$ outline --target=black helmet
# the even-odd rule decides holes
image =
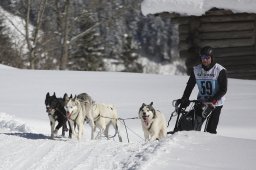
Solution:
[[[205,55],[213,57],[213,48],[209,46],[207,46],[203,47],[200,51],[200,56]]]

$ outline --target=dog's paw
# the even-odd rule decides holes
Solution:
[[[77,134],[72,134],[71,137],[71,139],[75,139],[79,137],[78,136]]]

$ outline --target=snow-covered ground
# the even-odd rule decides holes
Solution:
[[[217,136],[202,132],[181,132],[168,136],[165,140],[145,143],[143,139],[143,134],[139,119],[125,121],[128,128],[128,135],[130,142],[129,144],[124,126],[120,121],[120,129],[124,142],[120,143],[117,139],[113,140],[90,140],[90,125],[85,125],[85,133],[81,141],[65,138],[50,139],[50,126],[44,103],[46,92],[54,93],[61,98],[65,93],[74,94],[85,92],[91,95],[96,102],[112,103],[117,106],[120,118],[128,118],[137,117],[139,108],[143,102],[147,103],[154,102],[155,108],[163,112],[168,120],[173,109],[171,102],[181,96],[188,78],[187,76],[174,76],[146,74],[103,72],[48,71],[11,69],[1,66],[0,73],[0,96],[0,169],[7,170],[44,170],[48,169],[61,170],[100,169],[104,170],[121,169],[129,170],[142,169],[151,170],[155,169],[190,170],[217,170],[251,170],[255,168],[256,152],[256,111],[255,107],[256,99],[256,81],[229,79],[227,99],[222,112]],[[172,130],[176,117],[172,119],[168,130]],[[190,98],[196,97],[196,89]]]

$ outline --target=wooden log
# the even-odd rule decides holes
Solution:
[[[230,56],[236,56],[247,55],[251,55],[255,56],[255,52],[256,52],[254,48],[254,46],[245,46],[241,47],[235,47],[219,48],[215,48],[214,51],[214,55],[221,57]]]
[[[255,80],[256,78],[256,72],[249,73],[247,72],[227,72],[227,76],[230,78],[243,79]]]
[[[253,30],[254,28],[254,23],[252,22],[235,22],[233,23],[211,23],[203,24],[199,27],[199,31],[202,32],[214,32],[221,31],[219,32],[228,31],[240,31]]]
[[[239,57],[249,55],[254,57],[255,58],[256,58],[255,49],[254,51],[254,46],[246,46],[244,47],[235,47],[219,48],[214,48],[214,56],[219,58],[226,57],[230,57],[237,56]],[[187,49],[183,50],[180,50],[180,54],[184,54],[187,55],[188,53]]]
[[[254,51],[254,46],[248,46],[243,47],[235,47],[219,48],[214,48],[214,56],[217,58],[236,57],[247,56],[251,56],[252,58],[256,58],[255,49]],[[187,56],[189,55],[189,51],[188,53],[187,49],[183,49],[185,50],[180,50],[180,56]]]
[[[242,64],[243,63],[250,63],[254,64],[252,63],[256,64],[256,59],[255,55],[238,55],[240,56],[236,55],[238,56],[224,56],[226,57],[220,56],[215,56],[215,58],[219,60],[224,62],[228,62],[232,63],[238,61]]]
[[[223,61],[232,63],[237,62],[241,64],[247,63],[252,64],[256,65],[254,64],[256,64],[256,59],[255,55],[242,55],[238,56],[234,56],[222,57],[217,57],[217,59]]]
[[[255,65],[249,64],[240,64],[240,65],[236,63],[229,64],[227,63],[219,63],[221,64],[228,70],[250,70],[255,69]]]
[[[255,79],[256,77],[256,70],[245,70],[241,69],[237,70],[231,70],[227,69],[227,73],[228,77],[236,78],[249,79]]]
[[[228,31],[218,32],[220,31],[216,32],[205,32],[199,33],[199,38],[202,40],[207,40],[224,39],[230,39],[247,38],[252,38],[254,35],[254,31],[252,30],[247,30],[245,31]]]
[[[206,40],[200,41],[199,45],[200,47],[207,46],[211,46],[215,48],[233,47],[246,46],[250,46],[254,45],[254,40],[250,38],[247,38],[243,39],[231,39],[215,40]]]
[[[256,17],[256,15],[254,14],[245,14],[241,13],[239,14],[226,15],[214,16],[210,15],[209,17],[209,15],[205,15],[201,17],[200,16],[200,21],[204,23],[224,22],[228,22],[245,21],[254,21]]]
[[[175,23],[179,24],[180,25],[185,24],[189,24],[191,17],[192,16],[182,16],[180,17],[176,17],[171,19],[172,22]]]

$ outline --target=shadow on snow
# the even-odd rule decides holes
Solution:
[[[3,134],[12,136],[16,136],[28,139],[36,140],[41,139],[51,139],[50,137],[42,134],[30,133],[1,133]]]

